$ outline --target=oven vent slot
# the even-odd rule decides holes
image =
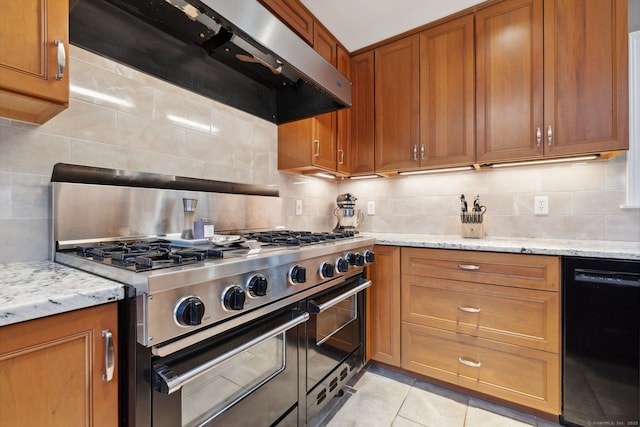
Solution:
[[[323,388],[318,394],[316,400],[316,404],[319,405],[325,400],[327,396],[327,392],[326,388]]]
[[[344,381],[348,374],[348,369],[346,366],[340,373],[340,381]]]

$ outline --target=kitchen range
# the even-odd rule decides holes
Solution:
[[[120,374],[123,383],[121,409],[123,425],[153,426],[242,425],[305,425],[364,364],[364,290],[372,284],[366,277],[366,266],[374,261],[373,240],[351,232],[312,233],[277,229],[275,219],[280,215],[281,201],[276,191],[266,187],[226,183],[171,176],[58,164],[52,173],[55,261],[127,284],[130,297],[122,302],[121,337]],[[215,219],[216,235],[201,239],[183,239],[187,203],[181,200],[199,200],[200,211]]]

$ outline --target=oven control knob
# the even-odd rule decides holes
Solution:
[[[253,297],[257,297],[266,296],[267,292],[268,283],[266,278],[262,274],[258,274],[251,277],[248,283],[247,287],[249,295]]]
[[[196,326],[201,324],[203,316],[204,316],[205,308],[203,301],[199,298],[195,296],[191,296],[186,298],[177,305],[175,316],[177,321],[180,325],[187,326]]]
[[[373,263],[375,259],[374,251],[368,250],[364,252],[364,259],[366,263]]]
[[[336,270],[340,273],[346,273],[348,270],[349,266],[349,262],[344,258],[339,258],[336,262]]]
[[[306,268],[298,265],[296,265],[291,268],[289,275],[290,280],[293,284],[300,283],[305,283],[306,281]]]
[[[241,287],[237,286],[233,286],[224,293],[223,300],[224,307],[228,310],[241,310],[243,309],[246,296],[245,291]]]
[[[349,252],[345,257],[349,264],[355,266],[356,264],[356,255],[357,254]]]
[[[334,268],[331,264],[327,262],[323,262],[320,267],[320,268],[319,272],[322,279],[330,278],[334,277]]]
[[[364,256],[358,253],[348,253],[346,257],[349,263],[353,266],[363,266],[364,264]]]

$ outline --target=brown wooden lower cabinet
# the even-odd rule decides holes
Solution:
[[[368,358],[394,366],[400,366],[400,247],[377,245],[374,250],[375,254],[375,261],[370,274],[372,285],[368,291],[369,315],[369,327],[368,340],[369,354]]]
[[[403,322],[402,327],[402,368],[430,377],[532,408],[547,413],[556,415],[560,413],[560,355],[484,339],[449,331]]]
[[[560,280],[560,258],[552,256],[385,246],[376,245],[376,260],[371,270],[369,338],[371,359],[495,398],[555,416],[560,415],[561,305]]]
[[[103,427],[118,426],[118,382],[117,363],[114,367],[113,378],[109,381],[104,381],[106,341],[102,331],[110,331],[113,337],[114,355],[117,356],[117,303],[112,303],[11,325],[0,327],[0,425],[23,427],[41,426],[54,427],[82,426]]]

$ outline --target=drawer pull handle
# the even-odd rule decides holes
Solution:
[[[475,362],[464,359],[462,357],[458,357],[458,359],[459,363],[460,363],[467,366],[477,368],[481,367],[481,362]]]
[[[465,312],[472,313],[478,313],[482,310],[479,308],[471,307],[467,307],[459,305],[458,304],[458,309]]]
[[[459,264],[459,268],[465,270],[479,270],[481,266],[475,265]]]

